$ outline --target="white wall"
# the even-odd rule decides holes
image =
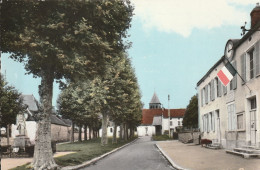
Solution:
[[[174,129],[175,131],[175,127],[182,126],[182,124],[183,118],[172,118],[171,117],[170,122],[172,122],[172,125],[170,125],[170,129]],[[169,122],[168,120],[170,119],[166,118],[163,118],[162,121],[162,132],[163,134],[165,130],[169,130]],[[178,121],[180,121],[180,125],[178,125]]]
[[[140,136],[146,136],[146,127],[147,129],[147,135],[150,136],[155,135],[155,126],[138,126],[137,129],[137,135]]]

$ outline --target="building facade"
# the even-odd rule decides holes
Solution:
[[[231,39],[227,41],[224,54],[220,59],[202,78],[197,84],[197,87],[199,99],[199,127],[202,133],[202,139],[209,139],[225,148],[230,149],[238,147],[247,146],[260,147],[260,113],[259,109],[260,101],[260,33],[260,8],[258,4],[251,12],[251,29],[240,39]],[[223,86],[216,74],[224,67],[227,62],[230,62],[237,71],[238,72],[227,86]]]

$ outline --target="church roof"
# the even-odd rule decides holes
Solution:
[[[159,99],[156,93],[154,92],[153,96],[150,102],[150,104],[154,103],[158,104],[156,103],[161,103],[159,100]]]
[[[142,124],[145,125],[152,125],[153,123],[154,117],[157,116],[162,116],[162,114],[164,118],[168,118],[168,109],[143,109],[142,112]],[[170,109],[170,118],[183,118],[186,109]]]
[[[23,104],[27,105],[29,110],[32,111],[38,111],[38,106],[37,108],[36,100],[33,95],[21,95],[23,99]]]

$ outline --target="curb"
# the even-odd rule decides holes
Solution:
[[[160,147],[156,144],[155,145],[159,150],[162,154],[168,161],[173,167],[174,168],[178,170],[188,170],[186,169],[181,167],[175,163],[173,161]]]
[[[138,139],[140,138],[136,138],[136,139],[120,147],[113,150],[98,157],[94,158],[79,165],[73,166],[69,166],[61,168],[61,170],[75,170],[81,168],[86,167],[98,161],[111,154],[129,145],[133,143]]]

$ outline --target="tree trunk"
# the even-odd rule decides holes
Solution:
[[[120,125],[120,132],[119,136],[120,134],[120,139],[123,139],[123,127],[121,123]]]
[[[79,125],[79,132],[78,141],[80,141],[81,143],[82,139],[82,125]]]
[[[6,129],[7,139],[7,145],[10,145],[10,140],[9,142],[10,134],[10,125],[8,124]]]
[[[124,140],[127,141],[128,139],[128,130],[126,122],[124,125]]]
[[[74,131],[75,125],[73,121],[72,122],[71,136],[71,141],[73,144],[74,140]]]
[[[114,125],[113,138],[112,143],[117,143],[117,124],[115,122]]]
[[[39,87],[40,103],[42,107],[41,109],[40,107],[40,117],[37,123],[37,128],[35,140],[34,157],[32,163],[32,165],[35,170],[52,169],[57,169],[58,165],[55,162],[53,158],[53,154],[51,146],[51,121],[50,117],[52,112],[52,103],[53,89],[54,73],[50,68],[49,70],[43,71],[41,76],[42,76],[41,84]]]
[[[92,137],[91,134],[91,125],[89,128],[89,139],[90,141]]]
[[[107,132],[108,118],[108,111],[107,113],[106,111],[102,113],[102,117],[103,115],[102,120],[102,132],[101,145],[103,146],[108,144]]]
[[[130,127],[130,139],[133,138],[133,129],[134,128]]]
[[[84,125],[84,139],[86,142],[87,138],[87,125]]]

